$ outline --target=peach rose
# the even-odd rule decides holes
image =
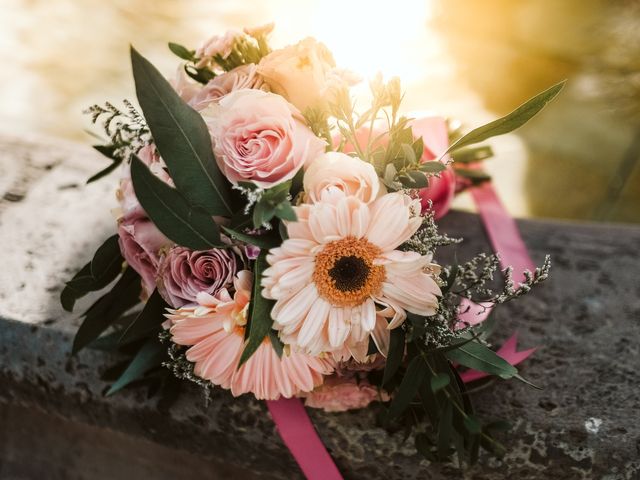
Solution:
[[[266,91],[269,90],[262,78],[257,72],[257,66],[254,64],[248,64],[237,67],[228,72],[218,75],[201,88],[199,91],[186,101],[197,111],[201,111],[210,105],[233,91],[243,89],[258,89]]]
[[[262,59],[258,66],[258,71],[263,77],[273,92],[283,95],[288,100],[302,111],[321,103],[329,85],[335,83],[335,78],[331,73],[335,67],[335,62],[331,53],[325,45],[309,37],[296,44],[274,51]]]
[[[210,63],[215,56],[219,55],[221,58],[226,59],[231,54],[237,38],[241,36],[241,33],[231,30],[222,35],[217,35],[213,36],[206,41],[196,50],[195,54],[199,61],[196,67],[203,67]]]
[[[231,183],[236,184],[241,181],[252,182],[262,188],[269,188],[292,178],[302,166],[309,163],[324,152],[326,143],[317,137],[304,123],[299,111],[280,96],[275,94],[253,89],[239,89],[220,99],[219,106],[207,120],[214,144],[214,152],[220,169]]]
[[[370,164],[360,159],[338,152],[328,152],[317,158],[306,170],[303,182],[305,191],[312,202],[320,201],[324,191],[340,190],[348,195],[355,196],[364,202],[369,203],[376,199],[381,189],[380,181],[374,167]]]

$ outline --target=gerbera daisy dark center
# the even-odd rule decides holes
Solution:
[[[352,255],[340,258],[335,262],[333,268],[329,269],[329,274],[333,279],[336,288],[341,291],[353,291],[362,288],[365,284],[370,272],[370,268],[362,258]]]
[[[340,240],[328,243],[316,257],[313,279],[320,295],[334,305],[343,307],[360,305],[369,297],[378,293],[385,278],[384,266],[374,265],[374,260],[382,253],[379,248],[365,239],[359,239],[352,237],[347,237]]]

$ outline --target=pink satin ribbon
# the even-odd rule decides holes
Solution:
[[[341,475],[318,435],[300,399],[295,398],[266,402],[280,435],[308,480],[343,480]],[[524,278],[522,272],[526,269],[533,271],[535,266],[529,255],[515,222],[501,203],[492,185],[487,182],[470,190],[482,220],[494,252],[499,253],[501,258],[501,266],[505,268],[510,264],[513,268],[515,281]],[[517,334],[513,334],[496,353],[513,365],[520,363],[534,352],[535,348],[517,352]],[[487,318],[491,308],[484,308],[467,300],[464,304],[470,310],[460,315],[460,320],[473,324],[478,324]],[[461,377],[464,382],[470,382],[485,377],[486,373],[473,370],[462,372]]]
[[[287,399],[283,398],[275,401],[267,401],[266,403],[280,435],[285,444],[292,454],[307,479],[312,480],[339,480],[343,478],[319,437],[300,399],[294,398]]]

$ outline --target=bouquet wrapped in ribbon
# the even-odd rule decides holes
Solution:
[[[491,435],[498,424],[484,425],[474,414],[464,382],[487,375],[524,380],[506,354],[497,354],[488,342],[489,322],[481,322],[493,306],[521,296],[547,277],[550,262],[528,272],[519,284],[506,267],[504,287],[493,291],[489,284],[500,267],[498,255],[483,254],[456,265],[439,265],[436,249],[460,241],[439,233],[435,221],[445,214],[456,191],[488,179],[478,163],[492,154],[488,146],[473,146],[492,136],[507,133],[525,123],[561,90],[561,83],[543,92],[507,116],[463,135],[442,118],[411,118],[401,115],[402,90],[398,79],[370,81],[371,103],[356,107],[349,89],[359,80],[349,71],[337,68],[328,49],[312,38],[274,51],[267,41],[272,25],[213,37],[195,51],[172,43],[169,48],[184,61],[170,82],[134,48],[130,52],[140,113],[129,101],[122,110],[108,104],[89,108],[94,122],[101,121],[108,137],[107,144],[94,147],[111,159],[109,166],[89,180],[93,181],[117,169],[120,173],[116,232],[64,288],[60,301],[70,311],[77,299],[90,292],[112,287],[85,312],[73,346],[74,353],[89,345],[119,350],[130,359],[107,393],[111,394],[133,382],[164,382],[169,376],[194,381],[206,389],[219,388],[269,401],[277,409],[279,399],[299,398],[307,406],[335,412],[364,407],[375,401],[384,403],[383,427],[416,426],[416,448],[429,459],[448,460],[456,451],[460,463],[475,461],[480,446],[497,454],[503,449]]]

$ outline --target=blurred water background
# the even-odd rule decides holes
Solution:
[[[80,112],[91,103],[135,98],[127,52],[131,43],[170,76],[178,62],[165,46],[169,40],[195,47],[210,34],[276,21],[273,46],[283,46],[311,34],[329,45],[339,64],[369,78],[380,70],[387,76],[401,75],[406,93],[405,110],[441,113],[456,117],[470,127],[503,115],[534,94],[566,77],[570,81],[560,98],[516,135],[503,136],[492,143],[497,154],[488,167],[507,206],[513,215],[606,221],[640,222],[640,2],[592,0],[446,0],[397,0],[384,2],[357,0],[180,0],[0,0],[0,132],[57,136],[90,144],[89,119]],[[456,202],[464,209],[471,204],[464,196]]]

